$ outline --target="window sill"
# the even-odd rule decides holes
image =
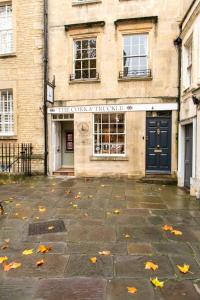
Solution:
[[[119,83],[120,82],[129,81],[149,81],[153,80],[153,77],[124,77],[122,78],[118,78]]]
[[[94,83],[99,83],[102,81],[98,79],[91,80],[93,79],[87,79],[85,80],[75,80],[69,81],[69,84],[80,84],[85,83],[83,84]]]
[[[81,2],[75,1],[72,2],[72,6],[79,6],[91,4],[97,4],[102,2],[102,0],[86,0]]]
[[[129,161],[129,158],[126,156],[91,156],[90,159],[92,161]]]
[[[9,136],[4,135],[0,135],[0,140],[17,140],[17,136],[15,135],[7,135]]]
[[[14,57],[16,57],[16,53],[9,53],[5,54],[0,54],[0,59]]]

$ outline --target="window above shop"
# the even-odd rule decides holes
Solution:
[[[96,156],[125,156],[125,140],[126,136],[125,127],[125,113],[113,113],[111,114],[94,114],[94,147],[93,154]]]
[[[192,63],[192,38],[186,46],[187,59],[186,72],[186,81],[187,87],[190,87],[192,83],[192,72],[193,68]]]
[[[12,5],[7,3],[8,4],[4,4],[0,5],[0,55],[3,55],[8,54],[13,52],[13,37],[12,18]]]
[[[0,136],[6,136],[13,135],[14,133],[14,127],[13,108],[13,95],[12,90],[0,90]]]

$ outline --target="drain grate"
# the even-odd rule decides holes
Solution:
[[[41,222],[39,223],[29,224],[29,230],[28,234],[31,235],[35,235],[51,233],[65,232],[66,230],[64,222],[61,220],[54,220],[56,221]]]

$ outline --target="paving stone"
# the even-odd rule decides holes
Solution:
[[[97,253],[103,251],[107,250],[110,251],[112,255],[116,254],[120,254],[123,255],[127,254],[127,246],[126,241],[124,242],[118,242],[120,243],[112,242],[91,242],[71,243],[71,242],[67,244],[67,252],[68,250],[70,254],[99,254]]]
[[[196,260],[194,258],[186,256],[180,256],[178,257],[171,257],[171,260],[174,267],[176,273],[179,278],[184,279],[195,279],[200,278],[200,267]],[[186,274],[181,273],[178,269],[177,266],[178,265],[183,266],[184,264],[189,265],[190,265],[190,269],[188,273]]]
[[[141,208],[156,209],[167,209],[167,206],[165,204],[157,203],[145,203],[141,202],[140,205]]]
[[[184,256],[189,255],[189,256],[193,255],[193,253],[192,249],[188,244],[181,242],[162,242],[160,243],[153,243],[152,245],[157,253],[162,254],[164,254],[174,256]]]
[[[85,226],[85,227],[78,225],[74,225],[70,226],[67,238],[68,241],[100,241],[98,240],[105,241],[115,241],[116,239],[116,235],[115,231],[112,227],[108,226]]]
[[[163,234],[162,233],[160,229],[153,227],[142,227],[124,226],[119,226],[117,234],[117,240],[124,240],[126,235],[128,234],[130,236],[128,240],[138,242],[158,242],[164,240]]]
[[[119,224],[126,224],[136,226],[144,226],[145,224],[148,225],[148,223],[145,217],[141,216],[129,215],[121,213],[119,215],[115,215],[111,214],[107,215],[107,222],[110,223],[114,223],[112,222]]]
[[[167,256],[153,256],[150,258],[147,256],[117,256],[115,259],[114,263],[115,267],[115,272],[117,277],[123,277],[144,278],[149,278],[153,276],[158,277],[165,277],[170,278],[174,277],[174,271],[169,259]],[[151,261],[159,265],[159,268],[155,271],[149,270],[145,270],[145,264],[147,261]]]
[[[175,226],[174,229],[179,230],[183,233],[180,237],[180,235],[177,236],[173,234],[170,232],[164,232],[164,234],[168,240],[171,240],[181,242],[200,242],[200,230],[196,230],[190,226],[191,227],[188,227],[180,225],[181,226]]]
[[[35,299],[40,300],[38,299],[53,300],[57,299],[62,300],[104,300],[106,291],[106,280],[99,278],[85,278],[73,277],[75,278],[56,279],[50,280],[52,279],[41,280],[38,290],[35,296]]]
[[[200,298],[200,294],[198,294],[193,285],[191,281],[188,281],[184,280],[179,282],[174,280],[170,280],[165,282],[165,285],[163,289],[155,289],[155,295],[156,299],[161,300],[199,300]]]
[[[3,300],[32,300],[36,290],[38,282],[38,280],[36,279],[31,278],[31,279],[26,278],[20,279],[16,279],[8,278],[10,279],[5,279],[0,282],[0,299]]]
[[[130,299],[139,300],[144,300],[148,299],[149,300],[154,300],[154,293],[153,288],[148,280],[138,279],[123,278],[121,279],[114,279],[108,282],[107,293],[107,295],[106,300],[132,300]],[[133,295],[127,292],[127,287],[136,287],[138,292],[134,295]]]
[[[152,255],[154,252],[152,245],[149,243],[128,243],[127,248],[128,246],[128,254],[131,255]]]
[[[102,256],[96,255],[96,253],[94,253],[94,255],[90,256],[86,255],[70,255],[69,261],[65,270],[65,277],[76,276],[80,276],[97,277],[101,276],[102,277],[113,277],[113,258],[110,256]],[[91,257],[97,257],[97,261],[94,265],[90,260]]]

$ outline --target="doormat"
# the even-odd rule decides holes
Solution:
[[[61,220],[57,220],[53,221],[44,222],[29,224],[28,236],[29,235],[36,235],[52,233],[65,232],[66,230],[64,222]]]

